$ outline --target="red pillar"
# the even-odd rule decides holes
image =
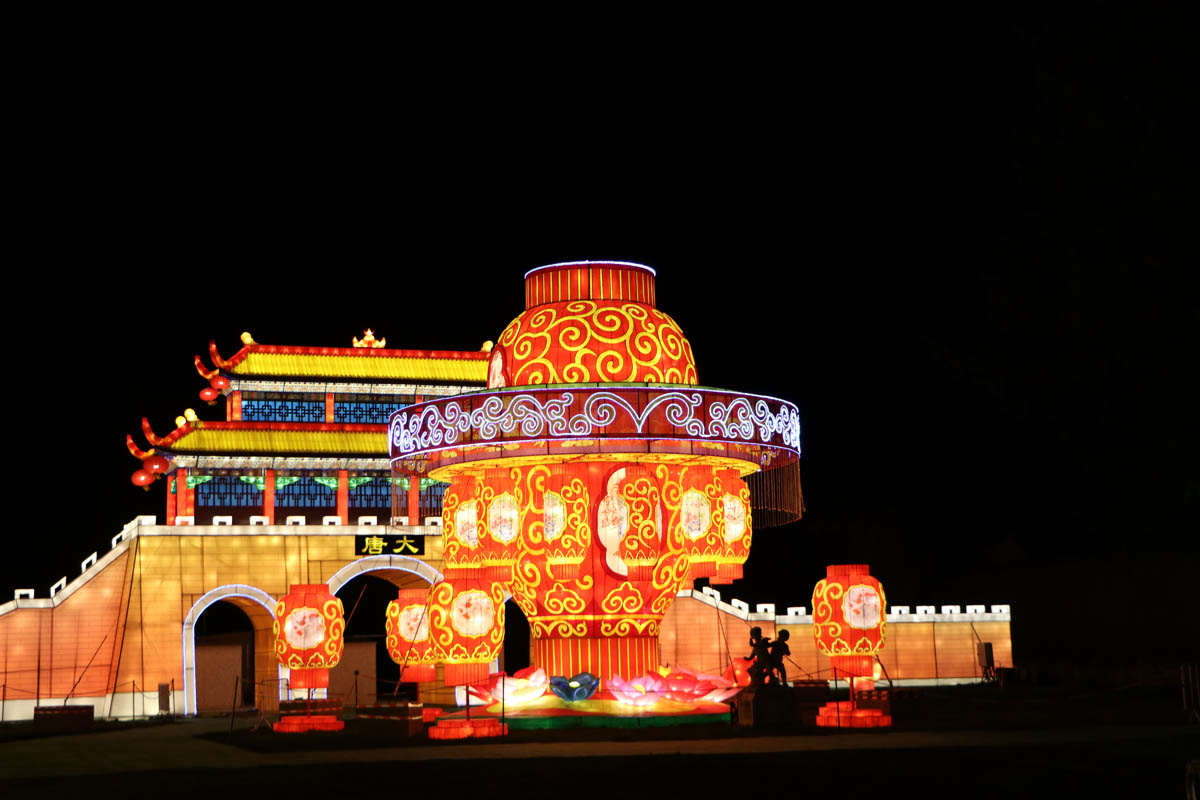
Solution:
[[[409,475],[408,503],[408,516],[410,525],[421,525],[419,517],[420,509],[420,478],[416,475]]]
[[[339,470],[337,474],[338,478],[337,501],[337,512],[343,524],[348,524],[348,494],[349,490],[348,481],[348,470]],[[331,400],[327,402],[327,409],[330,409],[329,413],[331,413]],[[329,399],[333,395],[327,395]]]
[[[275,504],[274,500],[275,488],[275,471],[271,469],[264,470],[263,507],[262,514],[268,519],[268,524],[275,525]]]
[[[172,491],[176,486],[176,475],[173,474],[168,476],[167,481],[166,506],[166,524],[169,526],[174,524],[174,519],[176,515],[176,509],[177,499],[176,494]]]
[[[178,468],[175,473],[176,487],[175,499],[176,501],[176,508],[175,517],[188,516],[187,505],[187,468]]]
[[[334,422],[334,394],[328,391],[325,395],[325,422],[330,423]]]
[[[231,401],[231,414],[229,419],[235,421],[240,421],[242,418],[242,402],[241,391],[239,390],[231,393],[230,397]]]

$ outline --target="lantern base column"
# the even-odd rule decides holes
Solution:
[[[572,677],[585,671],[607,681],[617,674],[626,680],[657,672],[659,665],[658,636],[649,637],[559,638],[534,639],[534,663],[545,670],[548,676]]]

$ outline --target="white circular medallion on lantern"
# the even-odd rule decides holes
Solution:
[[[401,637],[407,642],[419,642],[427,640],[429,636],[429,621],[425,606],[413,604],[406,607],[400,612],[398,629]]]
[[[494,626],[495,607],[490,597],[484,592],[477,590],[461,592],[454,600],[451,615],[453,627],[460,635],[475,637],[485,635]]]
[[[309,607],[303,607],[293,610],[288,616],[285,623],[285,636],[288,642],[293,648],[301,650],[314,648],[324,640],[324,618],[319,610]]]

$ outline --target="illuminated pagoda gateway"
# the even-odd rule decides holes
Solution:
[[[240,350],[226,358],[211,343],[209,364],[196,355],[195,365],[206,385],[199,395],[214,408],[224,408],[223,420],[209,421],[188,408],[170,433],[156,432],[144,418],[140,440],[127,436],[127,448],[140,463],[132,482],[165,493],[165,515],[138,517],[113,538],[111,551],[86,558],[77,577],[58,581],[47,598],[20,588],[14,600],[0,605],[0,674],[4,719],[30,718],[35,705],[93,704],[97,718],[156,712],[164,685],[172,712],[189,714],[228,706],[234,671],[217,692],[208,648],[197,647],[196,622],[213,603],[226,602],[243,610],[253,627],[253,654],[242,663],[242,681],[258,687],[238,702],[273,705],[301,682],[277,663],[275,619],[291,590],[323,585],[331,595],[360,574],[370,572],[403,588],[431,585],[441,576],[440,518],[442,485],[426,477],[393,476],[387,453],[387,417],[395,408],[485,385],[487,351],[422,351],[389,349],[369,331],[351,347],[305,347],[258,344],[245,332]],[[357,665],[349,664],[340,678],[344,685]]]
[[[550,264],[525,275],[526,310],[503,331],[488,360],[488,389],[419,403],[391,415],[391,458],[398,475],[418,470],[449,484],[443,499],[445,579],[432,589],[431,620],[445,658],[447,683],[472,683],[482,680],[503,639],[503,599],[510,592],[530,622],[535,666],[556,677],[592,673],[604,682],[655,673],[660,665],[660,625],[679,592],[700,576],[722,584],[738,578],[749,553],[753,525],[782,524],[800,518],[799,421],[796,406],[779,399],[699,386],[691,346],[676,323],[655,307],[655,272],[637,263]]]
[[[420,525],[427,518],[440,516],[442,486],[433,480],[391,474],[382,437],[390,413],[399,408],[437,396],[456,394],[482,384],[487,352],[389,350],[369,329],[348,348],[257,345],[249,333],[242,333],[243,348],[226,360],[210,343],[211,370],[196,355],[195,368],[211,385],[200,392],[201,399],[224,406],[226,421],[201,421],[191,409],[176,419],[176,430],[159,437],[144,418],[141,430],[151,449],[141,450],[130,435],[126,444],[144,467],[133,475],[134,485],[146,485],[159,472],[166,474],[166,524],[266,525],[304,523],[347,525],[365,519],[366,524]],[[397,520],[389,520],[395,507]]]

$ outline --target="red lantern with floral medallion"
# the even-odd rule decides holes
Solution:
[[[345,621],[342,601],[331,594],[326,584],[300,584],[291,586],[288,594],[278,601],[273,628],[275,639],[275,653],[280,664],[289,669],[289,685],[291,689],[319,689],[328,687],[328,670],[339,663],[343,651]]]
[[[490,663],[496,659],[503,645],[505,617],[504,606],[506,593],[502,583],[484,581],[477,570],[475,575],[446,579],[435,585],[430,598],[430,626],[439,660],[444,662],[444,684],[460,685],[477,683],[487,678]]]
[[[844,703],[829,703],[819,712],[817,723],[822,726],[860,727],[882,727],[891,725],[891,718],[879,709],[859,709],[855,699],[855,679],[872,677],[875,655],[884,646],[886,631],[886,598],[881,583],[869,573],[869,564],[827,566],[827,577],[817,583],[812,598],[815,642],[819,651],[830,657],[835,677],[846,677],[850,683],[850,700]]]
[[[579,576],[580,567],[591,546],[592,532],[590,523],[588,486],[577,470],[566,464],[552,464],[540,499],[542,532],[548,568],[557,581],[572,581]],[[537,497],[530,497],[534,504],[527,516],[531,525],[538,522],[536,513]],[[536,494],[532,488],[530,494]]]
[[[483,578],[488,581],[497,581],[506,585],[512,582],[512,570],[520,555],[521,535],[520,504],[515,480],[510,469],[487,469],[484,474],[479,497],[479,506],[483,511],[480,528],[480,545],[482,549]]]
[[[390,658],[401,667],[400,682],[430,682],[436,679],[435,667],[438,657],[437,649],[433,638],[430,634],[430,621],[428,604],[429,592],[424,589],[399,590],[397,599],[390,602],[386,611],[386,645]]]
[[[682,540],[687,551],[689,560],[689,579],[716,576],[718,567],[718,561],[724,551],[724,543],[720,536],[718,523],[719,515],[714,513],[720,509],[720,485],[714,479],[714,471],[710,466],[696,465],[682,468],[680,479],[682,494],[680,500],[680,524],[682,531]],[[680,469],[672,466],[671,471]]]
[[[722,491],[716,501],[720,507],[718,528],[724,544],[723,551],[717,563],[717,572],[711,582],[715,584],[728,584],[743,577],[743,566],[749,555],[752,535],[752,519],[749,488],[736,469],[722,469],[717,471],[717,477]]]
[[[478,481],[471,475],[459,475],[454,478],[443,496],[443,517],[442,536],[446,578],[453,578],[476,574],[483,567],[483,551],[480,546],[480,526],[483,515],[480,502]]]

